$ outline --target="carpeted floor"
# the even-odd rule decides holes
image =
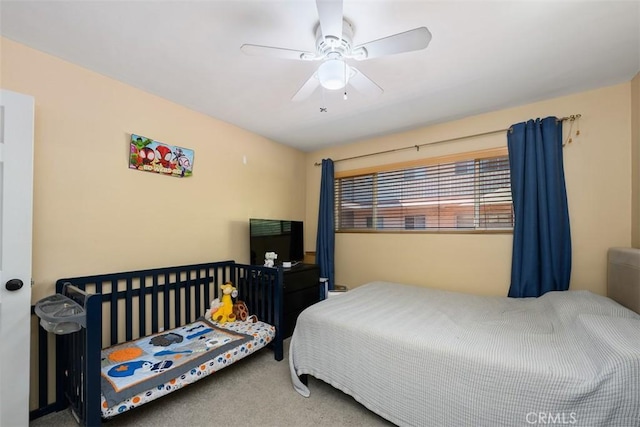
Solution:
[[[310,398],[304,398],[292,388],[288,363],[288,339],[285,343],[285,359],[279,363],[275,361],[271,350],[265,349],[181,390],[115,417],[106,424],[110,427],[129,426],[271,426],[276,427],[293,426],[297,427],[314,426],[392,426],[392,424],[369,411],[349,396],[314,378],[309,377]],[[69,411],[64,411],[48,415],[30,422],[29,427],[76,427],[77,423]]]

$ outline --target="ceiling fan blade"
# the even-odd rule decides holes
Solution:
[[[385,91],[360,71],[354,67],[350,67],[354,73],[349,79],[349,84],[356,90],[366,96],[372,98],[378,97]]]
[[[283,48],[265,46],[249,44],[245,44],[240,47],[242,52],[248,55],[272,57],[284,59],[305,60],[311,60],[316,59],[317,55],[313,53],[309,52]]]
[[[342,37],[343,23],[343,0],[316,0],[316,3],[319,17],[320,25],[323,37],[333,36],[339,39]]]
[[[317,77],[315,71],[311,76],[302,86],[296,93],[292,98],[292,101],[301,101],[309,97],[320,85],[320,83]]]
[[[415,29],[393,35],[366,43],[365,43],[354,48],[354,58],[362,60],[412,51],[419,50],[426,48],[431,41],[432,35],[426,27],[420,27]],[[364,49],[366,55],[361,54],[361,49]]]

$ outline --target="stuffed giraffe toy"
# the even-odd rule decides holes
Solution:
[[[220,288],[222,292],[222,296],[220,301],[221,305],[212,315],[212,320],[221,323],[232,322],[236,320],[236,316],[233,311],[233,304],[232,297],[237,296],[237,291],[231,282],[228,282],[223,285]]]

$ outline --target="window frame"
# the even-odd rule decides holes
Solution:
[[[442,164],[470,161],[475,161],[503,157],[508,157],[507,147],[501,147],[453,154],[375,166],[358,169],[334,172],[334,181],[336,188],[336,203],[334,211],[335,233],[397,233],[404,234],[411,233],[464,234],[513,234],[513,226],[501,228],[497,227],[489,229],[463,228],[459,229],[453,228],[429,228],[400,229],[352,228],[342,228],[340,222],[340,207],[338,202],[339,192],[338,184],[340,179],[361,177],[365,179],[371,175],[373,197],[376,198],[378,173],[397,171],[402,171],[406,175],[412,175],[411,171],[407,174],[406,169],[432,166]],[[480,195],[474,191],[474,200]],[[513,220],[513,205],[510,213]],[[457,176],[458,168],[454,167]],[[476,222],[478,217],[474,215]],[[408,216],[415,216],[415,213]],[[352,220],[352,224],[356,223]]]

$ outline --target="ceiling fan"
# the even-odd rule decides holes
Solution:
[[[384,90],[356,68],[347,64],[346,59],[363,60],[423,49],[427,47],[432,37],[427,27],[421,27],[372,41],[356,46],[352,46],[353,27],[343,16],[343,0],[316,0],[319,22],[316,31],[316,47],[315,52],[251,44],[242,44],[241,49],[245,54],[306,61],[321,61],[319,67],[294,95],[291,100],[298,101],[306,99],[320,86],[329,90],[337,90],[345,88],[348,83],[357,91],[369,97],[375,97],[381,94]]]

